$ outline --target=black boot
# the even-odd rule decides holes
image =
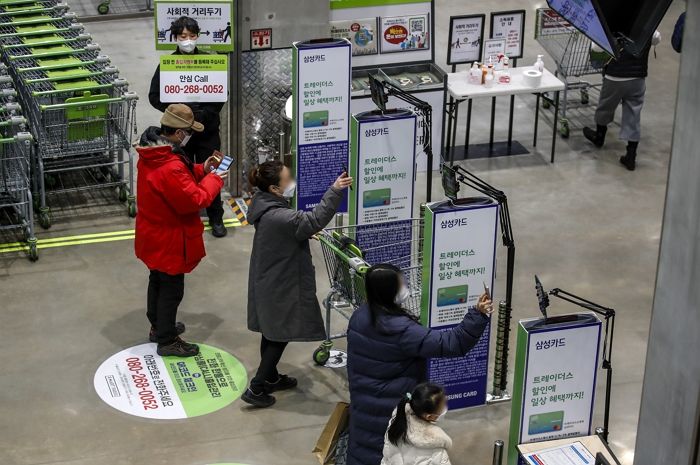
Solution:
[[[630,171],[634,171],[636,168],[636,161],[638,142],[629,141],[627,147],[626,155],[621,157],[619,161]]]
[[[606,126],[597,125],[596,131],[588,127],[584,127],[583,132],[584,136],[590,141],[598,148],[602,147],[604,143],[607,130]]]
[[[226,236],[227,234],[227,230],[223,223],[224,222],[211,222],[211,226],[212,234],[214,237],[221,238]]]

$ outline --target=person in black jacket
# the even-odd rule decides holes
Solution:
[[[395,266],[388,264],[378,264],[370,268],[365,275],[365,287],[368,303],[353,313],[348,326],[347,341],[348,358],[347,363],[350,403],[349,439],[347,465],[379,465],[382,459],[384,436],[397,403],[420,383],[426,381],[426,359],[434,357],[453,357],[466,355],[477,343],[487,327],[493,308],[489,296],[483,293],[474,307],[470,307],[460,323],[447,330],[426,328],[403,308],[410,295],[403,273]]]
[[[659,32],[655,32],[651,41],[639,56],[635,56],[623,49],[618,59],[610,61],[604,69],[604,77],[597,109],[595,115],[596,129],[585,127],[583,131],[584,136],[597,147],[603,147],[608,125],[612,123],[618,105],[622,102],[622,114],[620,139],[627,141],[626,154],[619,159],[620,163],[633,172],[636,168],[637,150],[641,134],[641,113],[644,102],[646,87],[645,79],[648,74],[648,58],[651,46],[659,44],[660,38]]]
[[[220,112],[223,108],[224,102],[182,102],[191,108],[197,121],[201,122],[206,129],[202,132],[193,134],[191,138],[181,145],[188,157],[195,163],[204,163],[213,153],[221,149],[220,124]],[[171,32],[177,39],[178,48],[173,54],[201,54],[204,53],[195,46],[199,35],[200,28],[196,20],[183,16],[174,21],[171,27]],[[222,237],[226,235],[227,231],[223,223],[223,216],[224,212],[220,193],[206,210],[212,230],[212,234],[216,237]],[[160,69],[158,65],[152,78],[149,93],[149,101],[153,107],[162,112],[171,104],[160,101]]]

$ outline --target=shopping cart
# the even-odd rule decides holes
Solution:
[[[0,2],[0,17],[4,16],[21,15],[31,15],[57,11],[61,12],[66,11],[70,8],[67,3],[60,3],[54,0],[37,0],[30,2],[18,2],[12,1],[4,2]]]
[[[67,18],[76,18],[71,13],[67,13],[65,9],[60,8],[48,9],[50,10],[39,11],[19,12],[6,15],[0,15],[0,26],[7,27],[41,26],[43,27],[45,24]]]
[[[26,108],[36,140],[36,164],[35,189],[38,193],[39,223],[43,228],[51,227],[51,218],[46,199],[47,193],[51,195],[117,187],[119,202],[127,202],[127,213],[133,218],[136,214],[136,208],[133,183],[134,175],[133,159],[130,149],[130,139],[136,132],[135,110],[137,98],[136,93],[118,90],[113,84],[110,88],[113,94],[105,93],[92,94],[89,90],[65,99],[62,103],[36,104]],[[38,92],[32,94],[35,100],[47,99],[55,102],[58,94],[48,90],[45,94]],[[125,174],[125,164],[128,171],[128,178]]]
[[[100,65],[105,66],[109,64],[110,60],[108,56],[96,54],[95,52],[82,52],[76,54],[49,58],[39,59],[32,57],[27,57],[16,59],[11,62],[11,66],[7,68],[9,72],[13,73],[18,79],[22,79],[22,74],[28,72],[45,72],[59,70],[82,68],[90,67],[92,65]]]
[[[577,89],[580,93],[580,105],[588,105],[590,101],[590,90],[599,91],[601,83],[592,83],[579,78],[589,75],[600,75],[607,60],[606,55],[597,53],[593,50],[593,44],[591,40],[553,10],[548,8],[539,8],[537,12],[536,19],[535,38],[552,58],[556,65],[556,75],[563,78],[565,85],[563,99],[561,103],[561,117],[559,123],[559,133],[566,138],[570,135],[570,123],[567,117],[567,110],[574,107],[573,101],[569,101],[569,92]],[[548,109],[553,102],[546,95],[542,105]]]
[[[423,219],[410,220],[374,224],[366,226],[352,226],[329,228],[322,230],[317,236],[321,246],[330,283],[330,290],[323,302],[326,313],[325,325],[327,338],[314,352],[313,359],[318,365],[324,365],[329,359],[334,340],[345,337],[347,332],[331,334],[331,319],[333,310],[348,320],[354,311],[366,302],[365,285],[365,277],[371,265],[382,263],[391,263],[402,271],[411,296],[402,305],[411,315],[420,316],[422,281],[422,257]]]
[[[118,77],[119,73],[118,69],[107,62],[105,63],[98,63],[72,68],[51,70],[47,70],[43,68],[28,70],[24,70],[21,75],[21,79],[28,85],[45,82],[51,82],[58,83],[62,81],[68,81],[78,79],[95,79],[110,76],[114,79]]]
[[[13,40],[20,37],[28,37],[66,32],[76,29],[82,30],[84,26],[74,21],[78,18],[74,13],[68,12],[62,15],[47,17],[41,20],[28,24],[0,21],[0,40],[4,40],[9,39]]]
[[[38,260],[37,243],[33,227],[33,215],[30,165],[32,145],[32,135],[26,132],[19,132],[9,137],[0,137],[0,230],[19,230],[22,234],[22,239],[27,245],[29,258],[33,261]]]
[[[73,56],[83,56],[96,57],[101,47],[96,43],[90,42],[90,36],[86,39],[65,40],[57,44],[42,46],[21,46],[9,48],[3,48],[3,55],[10,65],[15,61],[35,60],[40,61],[52,58],[61,58]]]
[[[23,49],[22,55],[26,55],[30,54],[27,49],[31,47],[39,47],[54,46],[79,43],[84,48],[91,40],[91,35],[84,32],[82,27],[60,32],[48,32],[44,34],[32,36],[13,36],[0,39],[0,48],[3,52],[7,52],[8,56],[19,55],[14,49]]]

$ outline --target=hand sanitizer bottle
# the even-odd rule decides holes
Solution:
[[[534,65],[534,69],[538,71],[543,72],[544,70],[544,64],[542,59],[543,57],[543,55],[538,55],[537,60]]]
[[[470,84],[474,84],[477,85],[481,84],[481,80],[482,72],[479,68],[478,62],[474,62],[470,71],[469,80]]]

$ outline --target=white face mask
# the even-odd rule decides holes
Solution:
[[[177,43],[179,48],[181,52],[186,53],[190,53],[194,52],[196,45],[196,40],[179,40],[178,38]]]
[[[295,193],[296,186],[296,182],[292,180],[288,186],[284,189],[283,193],[283,197],[288,199],[293,197]]]
[[[186,145],[191,138],[192,136],[191,134],[187,134],[183,139],[180,144],[180,146],[186,146]]]
[[[395,298],[395,304],[400,305],[407,301],[410,296],[410,292],[407,286],[403,285],[402,285],[400,290],[399,292]]]

